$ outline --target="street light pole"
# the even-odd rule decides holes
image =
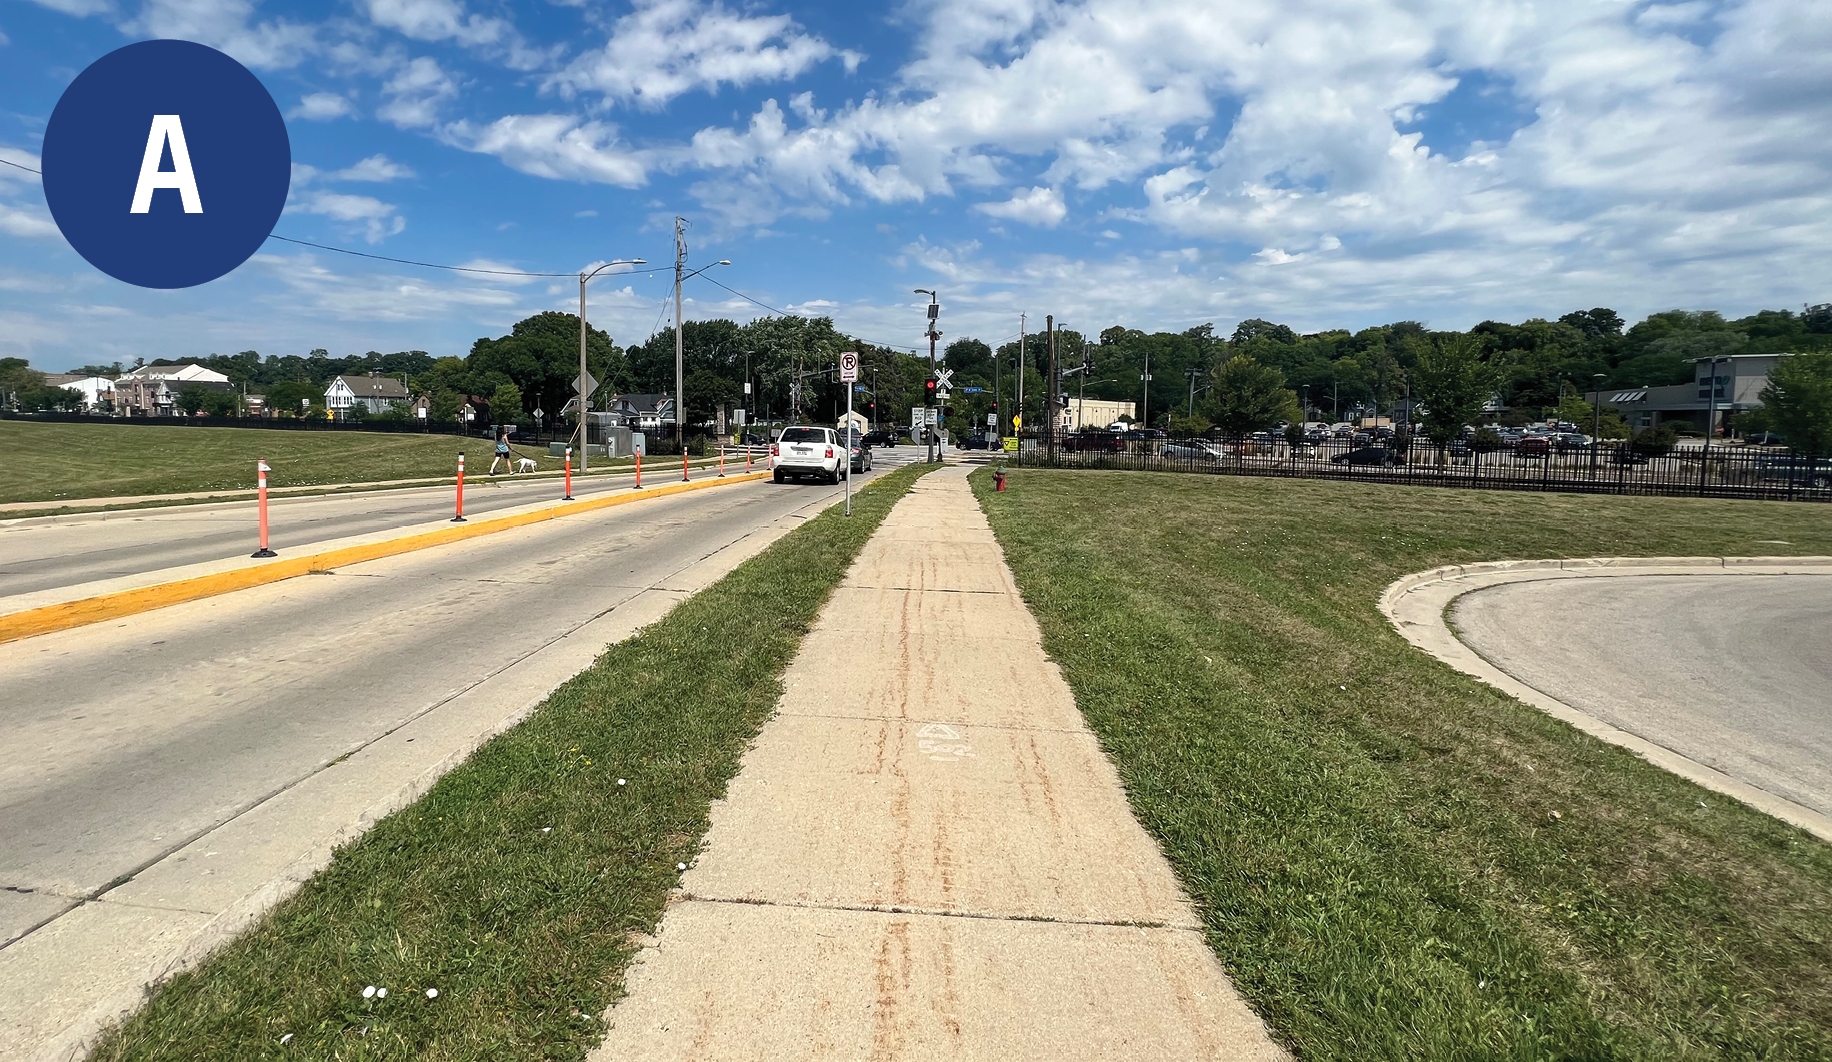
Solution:
[[[1727,357],[1722,358],[1715,356],[1710,359],[1708,364],[1709,378],[1709,401],[1704,444],[1701,459],[1699,490],[1702,496],[1705,488],[1711,439],[1716,429],[1716,422],[1718,385],[1717,366],[1720,361],[1728,361]]]
[[[1027,368],[1026,361],[1026,313],[1020,313],[1020,348],[1017,367],[1018,382],[1016,399],[1017,407],[1015,413],[1017,427],[1013,431],[1019,440],[1018,447],[1022,453],[1022,421],[1024,394],[1024,386]]]
[[[588,272],[581,272],[579,276],[579,312],[580,330],[578,391],[580,472],[587,472],[587,416],[589,397],[586,389],[587,369],[587,344],[586,289],[587,282],[603,270],[615,265],[639,265],[647,263],[640,259],[610,261]]]

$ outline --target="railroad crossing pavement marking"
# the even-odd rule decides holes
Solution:
[[[922,478],[867,544],[784,675],[784,695],[713,815],[704,850],[627,982],[627,997],[606,1013],[609,1033],[596,1061],[723,1058],[886,1059],[1284,1059],[1285,1055],[1234,991],[1163,856],[1132,815],[1115,771],[1084,724],[965,481],[969,469],[955,467]]]

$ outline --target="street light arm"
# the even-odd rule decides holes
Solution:
[[[594,277],[600,272],[613,266],[626,265],[644,265],[647,261],[640,259],[633,259],[629,260],[617,260],[605,263],[588,272],[581,272],[580,277],[582,283]]]

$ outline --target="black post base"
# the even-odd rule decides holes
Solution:
[[[272,558],[278,556],[275,552],[269,549],[264,548],[258,550],[251,554],[251,558]]]

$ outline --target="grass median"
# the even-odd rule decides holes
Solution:
[[[251,931],[199,968],[160,987],[143,1010],[107,1036],[91,1057],[108,1060],[309,1058],[351,1060],[579,1059],[603,1037],[599,1017],[615,998],[640,935],[651,931],[707,828],[710,801],[723,792],[749,741],[775,708],[782,674],[824,602],[887,512],[927,468],[914,465],[879,478],[855,495],[851,519],[831,507],[631,639],[612,647],[514,729],[485,745],[411,806],[383,820]],[[386,996],[363,997],[368,986],[388,989]]]
[[[1136,814],[1161,843],[1202,912],[1209,940],[1247,998],[1300,1059],[1832,1059],[1832,847],[1551,719],[1410,648],[1376,611],[1378,593],[1397,576],[1443,564],[1504,558],[1639,555],[1832,554],[1832,506],[1508,493],[1164,474],[1016,469],[1004,494],[981,472],[972,480],[1054,658],[1123,778]]]

